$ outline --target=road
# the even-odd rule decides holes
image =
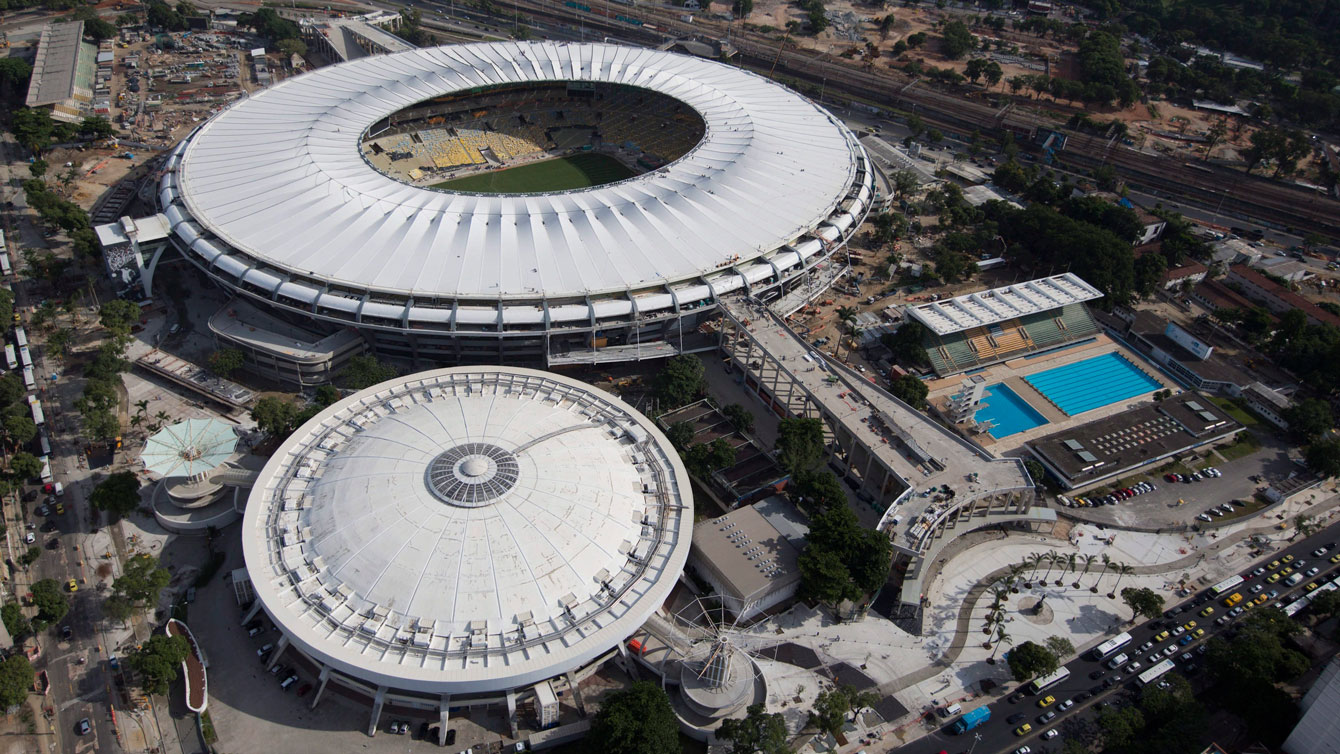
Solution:
[[[923,738],[892,751],[898,754],[934,754],[971,751],[975,754],[1007,754],[1026,744],[1036,754],[1049,751],[1040,735],[1092,710],[1095,702],[1106,701],[1138,685],[1132,673],[1113,671],[1086,653],[1066,664],[1070,677],[1038,695],[1026,692],[1013,703],[1014,693],[991,704],[991,718],[969,734],[955,735],[948,733],[949,719]],[[1157,620],[1147,621],[1126,630],[1132,637],[1130,644],[1116,652],[1129,655],[1130,661],[1142,663],[1137,673],[1150,667],[1149,656],[1168,647],[1176,647],[1173,657],[1182,673],[1187,665],[1180,657],[1190,651],[1193,678],[1205,670],[1197,652],[1212,637],[1227,631],[1241,616],[1219,623],[1229,613],[1221,598],[1205,590],[1170,610]],[[1340,524],[1335,524],[1278,552],[1263,557],[1242,572],[1244,584],[1223,594],[1241,593],[1245,602],[1261,594],[1279,593],[1265,601],[1267,605],[1285,605],[1305,592],[1307,583],[1322,583],[1340,576],[1340,564],[1329,561],[1340,554],[1335,545],[1340,539]],[[1296,586],[1288,587],[1283,578],[1272,584],[1266,580],[1290,566],[1301,572],[1316,566],[1322,570],[1317,576],[1303,578]],[[1202,627],[1206,634],[1182,647],[1183,637]],[[1037,719],[1049,709],[1057,711],[1056,718],[1043,724]],[[1051,695],[1058,701],[1045,709],[1038,706],[1041,698]],[[1016,735],[1016,728],[1025,721],[1033,728],[1022,736]],[[1181,634],[1171,633],[1193,621],[1199,624]],[[1063,711],[1058,707],[1067,700],[1075,700],[1074,707]],[[1313,556],[1313,551],[1323,546],[1329,549],[1322,557]],[[1013,715],[1025,715],[1019,723],[1008,722]],[[1159,641],[1154,638],[1165,630],[1171,635]],[[1207,606],[1215,610],[1207,616],[1200,614]],[[1282,562],[1286,555],[1295,558],[1291,564]],[[1054,739],[1056,751],[1064,736]],[[1275,569],[1267,568],[1274,561],[1281,561]]]
[[[66,512],[43,519],[32,512],[27,520],[34,525],[33,534],[44,553],[32,567],[15,575],[16,589],[23,591],[34,581],[49,577],[65,584],[71,577],[91,586],[96,580],[95,565],[84,560],[92,547],[96,556],[107,536],[94,537],[86,496],[89,490],[87,469],[82,468],[77,418],[62,411],[61,405],[71,405],[78,390],[67,379],[51,380],[55,365],[46,359],[40,344],[41,335],[35,328],[28,328],[36,375],[52,446],[51,464],[55,479],[63,482],[66,492],[60,501]],[[115,751],[118,747],[109,712],[109,677],[99,648],[106,645],[100,630],[99,596],[89,589],[70,594],[70,614],[36,639],[42,651],[33,664],[38,671],[46,670],[52,685],[45,705],[54,708],[55,718],[49,723],[60,751],[92,750]],[[0,166],[0,196],[6,203],[3,219],[6,236],[15,248],[45,249],[48,241],[26,210],[26,201],[19,184],[28,177],[20,149],[7,132],[0,139],[4,159]],[[35,302],[28,281],[11,284],[15,297],[15,309],[30,311]],[[36,487],[25,494],[27,510],[32,511],[48,496]],[[28,545],[19,540],[23,533],[11,529],[10,554],[23,551]],[[78,721],[89,718],[94,730],[82,737],[76,733]],[[71,629],[70,641],[61,637],[65,625]],[[19,265],[17,255],[12,255],[16,269]]]

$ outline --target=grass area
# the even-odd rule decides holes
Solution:
[[[1252,454],[1260,449],[1260,444],[1256,437],[1249,431],[1239,433],[1232,444],[1216,448],[1217,452],[1230,462]]]
[[[558,158],[512,168],[476,174],[439,183],[432,187],[452,191],[494,194],[523,194],[573,190],[610,183],[632,177],[635,173],[615,158],[598,153],[584,153],[566,157]]]
[[[1245,426],[1250,427],[1258,425],[1260,421],[1257,417],[1236,401],[1225,397],[1212,397],[1211,400],[1234,419]]]
[[[1257,497],[1251,497],[1238,500],[1246,504],[1243,506],[1234,505],[1234,513],[1226,514],[1221,518],[1216,518],[1216,523],[1223,523],[1247,516],[1257,512],[1268,506],[1268,502]]]

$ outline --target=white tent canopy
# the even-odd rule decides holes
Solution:
[[[161,430],[148,439],[141,458],[147,470],[163,477],[184,476],[190,477],[209,471],[225,462],[234,452],[238,439],[232,424],[214,419],[189,419]]]

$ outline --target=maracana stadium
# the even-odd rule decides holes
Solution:
[[[767,300],[808,282],[846,242],[868,213],[874,189],[871,165],[857,139],[838,119],[814,102],[757,74],[707,59],[620,45],[504,42],[435,47],[360,59],[311,71],[238,101],[199,127],[175,148],[164,166],[157,197],[174,245],[211,278],[279,318],[332,332],[353,327],[380,356],[423,366],[457,363],[557,364],[657,358],[679,351],[724,294],[741,290]]]

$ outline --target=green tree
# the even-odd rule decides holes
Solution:
[[[139,304],[121,299],[114,299],[102,305],[99,310],[100,322],[103,328],[113,335],[120,337],[129,337],[132,326],[138,322],[141,314]]]
[[[749,706],[743,719],[728,718],[722,722],[716,733],[716,738],[731,742],[731,754],[790,754],[790,749],[787,744],[788,736],[784,718],[778,713],[767,713],[765,704],[757,703]]]
[[[286,57],[294,55],[301,57],[307,55],[307,46],[302,40],[294,38],[279,39],[275,46],[279,52],[285,55]]]
[[[820,419],[804,418],[787,418],[779,421],[775,452],[778,463],[786,471],[792,474],[813,469],[822,461],[825,453],[823,424]]]
[[[113,581],[113,591],[138,606],[156,603],[160,591],[170,582],[170,575],[166,569],[159,567],[158,561],[150,555],[142,553],[129,558],[124,564],[122,575]]]
[[[140,483],[136,474],[130,471],[116,472],[98,484],[89,495],[89,501],[96,509],[109,512],[116,517],[126,516],[140,506],[141,500],[139,494]]]
[[[1306,398],[1284,409],[1283,415],[1290,431],[1305,441],[1311,441],[1324,434],[1335,426],[1329,402],[1315,398]]]
[[[843,689],[837,688],[819,693],[808,716],[807,725],[816,728],[821,732],[836,736],[840,733],[846,721],[849,708],[849,697]]]
[[[32,441],[37,435],[37,428],[30,416],[21,413],[20,405],[16,404],[10,409],[20,409],[11,411],[7,410],[2,420],[3,431],[11,447],[21,447]]]
[[[359,355],[351,358],[345,368],[339,372],[335,381],[343,387],[355,390],[360,390],[394,378],[398,374],[392,366],[379,362],[375,357],[367,355]]]
[[[35,478],[41,473],[43,466],[41,461],[31,454],[26,452],[18,452],[10,459],[10,470],[18,479],[23,480]]]
[[[666,432],[667,437],[675,448],[682,451],[687,449],[692,443],[694,435],[693,425],[686,421],[680,421],[670,426]]]
[[[1340,441],[1334,440],[1326,440],[1312,443],[1305,450],[1305,461],[1309,469],[1323,476],[1330,478],[1340,476]]]
[[[802,471],[792,475],[791,484],[786,488],[793,499],[811,513],[818,513],[830,507],[847,504],[847,499],[836,476],[824,468],[816,471]]]
[[[653,378],[653,392],[661,410],[670,410],[681,407],[698,399],[705,389],[704,368],[702,361],[694,355],[682,355],[669,358]]]
[[[90,37],[95,40],[100,41],[111,38],[117,35],[118,29],[115,25],[100,18],[93,18],[86,21],[84,25],[84,35]]]
[[[288,436],[298,425],[298,420],[302,413],[301,409],[291,401],[272,396],[267,396],[258,400],[253,406],[251,413],[251,417],[256,424],[258,429],[274,437],[281,439]]]
[[[1030,641],[1025,641],[1011,649],[1008,658],[1008,663],[1014,679],[1021,682],[1036,677],[1048,675],[1056,670],[1059,666],[1059,660],[1055,653],[1043,646]]]
[[[103,614],[108,618],[123,623],[129,619],[134,612],[135,607],[132,601],[120,595],[112,594],[103,601],[102,608]]]
[[[140,674],[142,687],[146,694],[164,695],[168,692],[169,684],[177,678],[179,668],[190,652],[190,645],[184,636],[170,636],[156,633],[127,658],[128,664]]]
[[[1148,588],[1129,587],[1120,591],[1122,600],[1130,607],[1136,617],[1155,618],[1161,615],[1164,605],[1164,598]]]
[[[46,109],[19,108],[11,112],[10,121],[10,130],[20,144],[35,154],[39,154],[49,145],[55,125]]]
[[[929,361],[923,341],[928,331],[926,327],[916,320],[907,319],[895,332],[881,335],[881,343],[890,349],[895,360],[899,363],[914,367],[926,365]]]
[[[29,171],[33,178],[42,178],[48,170],[48,163],[44,160],[39,158],[29,164]]]
[[[1024,465],[1030,477],[1035,484],[1041,484],[1046,476],[1046,471],[1044,466],[1039,462],[1031,458],[1024,458]]]
[[[733,16],[737,19],[744,19],[748,17],[752,11],[753,5],[753,0],[734,0],[732,7]]]
[[[976,46],[974,38],[962,21],[954,20],[945,24],[942,30],[944,56],[950,59],[958,59]]]
[[[32,71],[31,66],[21,58],[13,57],[0,58],[0,92],[7,96],[12,96],[12,93],[26,90]]]
[[[1144,298],[1150,298],[1163,288],[1163,277],[1167,269],[1167,263],[1165,257],[1161,254],[1152,252],[1144,254],[1135,260],[1134,266],[1135,280],[1135,293]]]
[[[30,589],[32,596],[33,603],[38,609],[37,618],[45,625],[49,625],[63,618],[69,612],[69,602],[60,585],[56,580],[48,578],[34,582]]]
[[[917,409],[924,409],[926,405],[926,398],[929,392],[928,387],[922,380],[911,374],[905,374],[898,377],[891,382],[890,391],[893,395]]]
[[[35,672],[28,659],[24,653],[20,652],[12,655],[0,663],[0,708],[6,709],[23,704],[26,700],[35,680]]]
[[[750,432],[754,429],[755,420],[754,415],[746,408],[740,404],[733,403],[726,406],[722,409],[722,413],[727,419],[735,430],[742,432]]]
[[[850,573],[837,553],[808,545],[798,559],[798,566],[801,576],[799,595],[801,599],[835,606],[845,601],[858,599],[860,594],[852,582]]]
[[[1075,647],[1071,641],[1061,636],[1051,636],[1046,641],[1046,648],[1059,658],[1064,658],[1075,654]]]
[[[679,754],[681,749],[678,738],[678,723],[666,692],[657,685],[647,681],[636,681],[626,690],[607,693],[602,700],[600,709],[593,721],[586,741],[594,750],[603,754]]]
[[[10,636],[16,641],[20,640],[31,632],[31,626],[20,605],[16,602],[9,602],[0,608],[0,618]]]
[[[231,348],[222,348],[212,352],[208,358],[209,368],[216,374],[226,379],[235,372],[243,367],[245,360],[244,354],[239,349]]]

